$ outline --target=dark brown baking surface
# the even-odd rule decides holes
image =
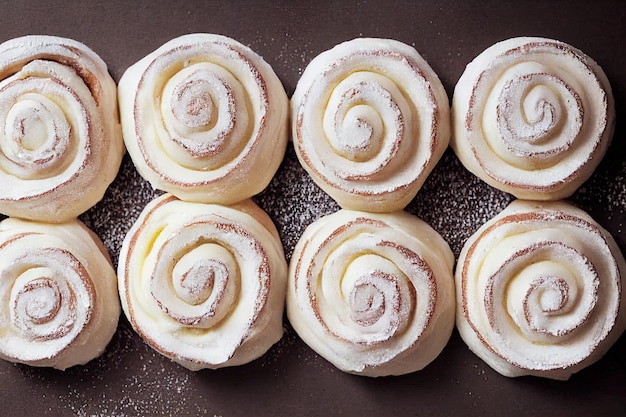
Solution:
[[[100,2],[24,1],[1,5],[0,12],[0,41],[27,34],[48,34],[73,38],[87,44],[105,60],[116,82],[126,68],[168,40],[185,33],[205,32],[225,34],[253,48],[272,65],[290,96],[303,69],[314,56],[340,42],[362,36],[394,38],[414,46],[439,75],[450,97],[464,66],[481,51],[496,42],[513,36],[534,35],[563,40],[583,50],[604,68],[613,87],[617,111],[617,125],[612,146],[592,178],[571,199],[585,209],[616,238],[622,250],[626,252],[626,169],[624,136],[626,132],[626,1],[531,2],[473,1],[404,2],[398,1],[282,1],[138,2],[113,0]],[[166,415],[189,416],[467,416],[471,415],[626,416],[626,336],[622,336],[603,359],[564,382],[532,378],[507,379],[495,373],[468,350],[456,332],[440,356],[423,371],[400,377],[373,379],[342,374],[304,345],[286,323],[286,336],[261,359],[241,367],[192,373],[151,351],[122,319],[117,333],[103,356],[91,363],[62,372],[0,362],[0,416],[157,416]],[[509,202],[510,197],[487,187],[464,170],[454,155],[448,151],[408,210],[426,220],[446,237],[456,255],[469,234]],[[271,187],[255,199],[277,223],[288,257],[303,228],[317,217],[337,209],[330,199],[315,187],[298,164],[291,146]],[[123,236],[154,192],[139,177],[127,156],[119,175],[103,201],[81,218],[101,236],[116,259]]]

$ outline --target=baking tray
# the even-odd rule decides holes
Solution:
[[[168,40],[186,33],[205,32],[227,35],[251,47],[271,64],[290,96],[304,68],[313,57],[340,42],[362,36],[393,38],[414,46],[437,72],[449,96],[467,63],[488,46],[506,38],[525,35],[543,36],[568,42],[590,55],[603,67],[613,87],[617,112],[617,124],[611,148],[590,180],[570,199],[588,212],[615,237],[623,252],[626,248],[626,190],[625,131],[626,87],[626,2],[614,1],[535,2],[481,1],[386,2],[370,1],[288,1],[132,2],[115,0],[103,2],[15,2],[3,4],[0,15],[0,41],[27,34],[48,34],[74,38],[93,48],[106,62],[116,82],[126,68]],[[498,375],[468,350],[456,331],[439,357],[424,370],[405,376],[372,379],[342,373],[312,351],[298,337],[285,319],[285,336],[265,356],[247,365],[226,369],[191,372],[152,351],[133,331],[124,317],[104,355],[86,365],[59,371],[0,362],[0,416],[155,416],[166,415],[189,416],[445,416],[494,415],[611,416],[626,415],[626,336],[622,336],[602,360],[564,382],[528,377],[512,379]],[[466,171],[449,149],[407,210],[424,219],[446,238],[457,256],[466,237],[508,203],[512,198],[487,186]],[[337,206],[313,184],[298,163],[290,144],[283,163],[268,189],[255,198],[277,224],[288,259],[303,229],[318,217],[336,210]],[[146,203],[157,194],[138,175],[127,155],[118,176],[102,202],[81,217],[102,239],[116,260],[123,237]]]

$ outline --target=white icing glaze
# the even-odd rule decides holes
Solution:
[[[500,42],[486,49],[469,64],[457,83],[452,100],[453,135],[451,146],[467,169],[492,186],[524,199],[554,200],[568,197],[590,176],[604,154],[612,138],[615,120],[614,104],[610,85],[606,76],[596,62],[582,52],[562,42],[543,38],[521,37]]]
[[[288,123],[288,100],[282,84],[268,63],[249,48],[230,38],[211,34],[190,34],[173,39],[128,68],[120,80],[118,90],[125,144],[139,173],[155,187],[188,201],[229,204],[244,200],[262,191],[269,183],[282,160],[286,148]]]
[[[134,329],[157,351],[192,370],[239,365],[256,359],[281,338],[283,332],[282,323],[287,267],[281,243],[277,232],[268,216],[250,200],[228,207],[220,205],[184,202],[166,193],[148,204],[124,240],[118,268],[119,286],[123,309]]]
[[[299,160],[315,182],[344,208],[380,212],[388,212],[404,208],[416,194],[448,145],[449,137],[449,107],[447,95],[436,74],[414,48],[395,40],[362,38],[342,43],[314,58],[302,74],[291,101],[293,140]]]
[[[536,375],[556,379],[567,379],[572,374],[598,360],[626,328],[626,315],[623,311],[622,275],[626,270],[624,258],[611,236],[583,211],[565,202],[537,203],[529,201],[517,200],[479,229],[466,243],[460,255],[456,271],[457,299],[457,327],[461,335],[471,349],[497,371],[506,376]]]
[[[454,283],[452,272],[454,257],[447,243],[428,225],[416,217],[404,212],[380,214],[341,210],[317,220],[307,228],[296,246],[290,265],[287,298],[287,312],[290,322],[301,338],[314,350],[343,371],[368,376],[380,376],[406,374],[423,368],[438,356],[450,337],[454,323]]]
[[[75,365],[84,364],[102,353],[116,330],[120,311],[115,272],[104,247],[97,237],[77,220],[61,224],[46,224],[9,218],[0,223],[0,295],[2,302],[0,313],[0,357],[13,362],[64,369]]]
[[[84,45],[73,40],[50,36],[26,36],[8,41],[0,45],[0,117],[3,127],[0,131],[0,212],[7,215],[49,222],[62,222],[76,217],[97,203],[117,174],[124,150],[117,110],[116,85],[107,71],[106,64],[91,50]]]

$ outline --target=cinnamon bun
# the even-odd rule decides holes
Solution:
[[[120,310],[116,275],[107,251],[97,236],[78,220],[73,220],[60,224],[49,224],[9,218],[0,222],[0,296],[2,300],[0,311],[0,357],[9,361],[35,366],[52,367],[62,370],[75,365],[84,364],[100,355],[116,331]]]
[[[453,270],[454,258],[449,246],[437,232],[417,217],[402,211],[391,213],[368,213],[343,209],[319,219],[307,227],[295,248],[290,265],[287,298],[287,313],[289,321],[300,337],[315,351],[344,372],[374,377],[405,374],[422,369],[437,357],[448,341],[454,325],[455,301]]]
[[[398,41],[386,39],[361,38],[342,43],[320,54],[311,61],[299,80],[291,101],[293,141],[300,162],[319,187],[335,199],[342,208],[375,212],[388,212],[403,209],[417,193],[448,145],[450,132],[449,107],[447,95],[437,75],[415,49]]]
[[[563,380],[598,360],[611,346],[626,328],[625,297],[622,287],[626,264],[618,246],[611,236],[585,212],[566,202],[537,202],[517,200],[480,228],[466,243],[461,252],[456,270],[457,304],[457,328],[470,349],[501,374],[512,377],[530,375]]]
[[[250,200],[231,206],[188,202],[182,201],[169,194],[164,194],[147,205],[123,241],[118,268],[119,287],[123,310],[135,330],[152,348],[191,370],[240,365],[258,358],[283,336],[282,320],[286,285],[287,266],[278,234],[268,215]]]
[[[130,155],[139,173],[156,188],[170,193],[183,200],[207,203],[230,204],[242,201],[262,191],[269,183],[282,161],[286,149],[288,122],[288,100],[282,84],[268,63],[251,49],[228,37],[210,34],[190,34],[173,39],[128,68],[120,80],[118,89],[124,139]]]
[[[74,40],[51,36],[33,35],[13,39],[0,44],[0,121],[3,127],[0,131],[0,212],[6,215],[47,222],[62,222],[76,217],[100,201],[119,170],[124,150],[117,108],[116,86],[101,58],[86,46]]]
[[[568,197],[590,176],[605,153],[613,135],[615,120],[614,102],[609,81],[600,66],[582,51],[562,42],[545,38],[521,37],[500,42],[486,49],[468,65],[455,87],[452,108],[453,130],[451,145],[466,168],[491,186],[523,199],[554,200]]]

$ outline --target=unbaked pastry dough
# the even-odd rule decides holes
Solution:
[[[559,41],[533,37],[519,37],[500,42],[490,47],[476,57],[468,66],[456,84],[452,105],[453,132],[451,145],[466,168],[490,185],[524,199],[553,200],[569,197],[590,176],[605,153],[613,135],[615,120],[615,109],[609,80],[597,63],[578,49]]]
[[[62,370],[75,365],[84,364],[100,355],[115,333],[120,313],[120,306],[115,272],[108,254],[101,241],[81,221],[73,220],[60,224],[47,224],[10,218],[0,222],[0,357],[6,360],[34,366],[53,367]]]
[[[456,271],[457,299],[457,328],[470,349],[501,374],[509,376],[533,375],[563,380],[599,359],[626,329],[625,298],[622,278],[626,272],[626,264],[618,246],[611,236],[585,212],[565,202],[537,202],[517,200],[483,226],[467,241],[460,255]]]
[[[300,337],[315,351],[343,371],[372,377],[405,374],[422,369],[437,357],[448,341],[454,325],[455,303],[453,270],[454,258],[448,245],[439,234],[419,218],[402,211],[391,213],[370,213],[346,210],[342,210],[323,217],[308,226],[295,248],[290,265],[287,299],[287,314],[290,322]]]
[[[239,365],[258,358],[283,336],[282,321],[286,286],[287,266],[278,234],[268,215],[249,199],[231,207],[182,201],[167,193],[147,205],[123,242],[118,268],[119,287],[123,310],[135,330],[154,349],[191,370]]]
[[[116,86],[101,58],[85,45],[74,40],[51,36],[36,35],[16,38],[0,44],[0,179],[0,212],[6,215],[48,222],[62,222],[76,217],[100,201],[119,170],[124,149],[117,107]]]
[[[225,36],[209,34],[190,34],[173,39],[128,68],[120,80],[118,89],[124,139],[130,155],[139,173],[156,188],[170,193],[183,200],[208,203],[230,204],[244,200],[262,191],[269,183],[281,163],[286,149],[288,122],[288,100],[282,84],[268,63],[249,48]]]
[[[403,209],[417,193],[447,147],[450,134],[449,106],[447,94],[436,74],[414,48],[395,40],[385,39],[359,38],[338,45],[320,54],[310,62],[299,80],[291,101],[293,141],[300,162],[318,186],[335,199],[342,208],[378,212],[387,212]]]

